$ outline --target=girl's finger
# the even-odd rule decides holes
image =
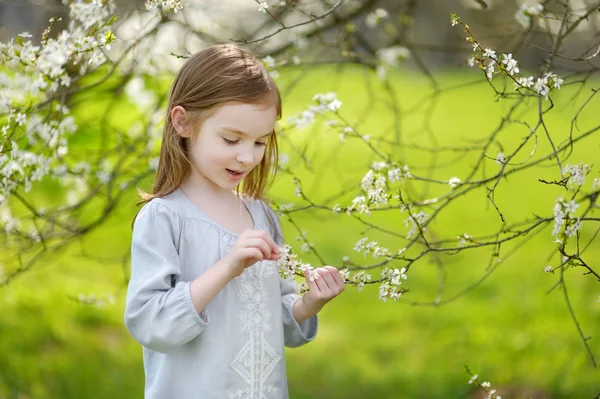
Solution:
[[[245,248],[241,250],[242,255],[245,260],[251,262],[245,267],[248,267],[264,259],[262,252],[258,249],[257,248],[249,247],[250,248]]]
[[[319,270],[319,274],[322,278],[326,284],[329,289],[335,289],[337,285],[333,277],[329,271],[330,270],[328,270],[324,268],[321,268],[317,270]]]
[[[263,239],[267,242],[273,253],[278,254],[280,253],[279,247],[275,242],[268,232],[267,232],[263,230],[261,231]]]
[[[333,277],[337,286],[343,290],[344,288],[344,283],[345,285],[344,279],[338,269],[334,267],[330,266],[325,266],[324,268],[328,270]]]
[[[245,242],[241,244],[246,247],[251,247],[259,249],[262,253],[263,255],[263,259],[270,259],[271,257],[271,249],[263,239],[259,237],[253,237],[255,238],[250,238],[245,241]]]
[[[323,273],[322,269],[315,269],[314,273],[315,272],[318,273],[319,277],[315,279],[315,283],[319,290],[319,291],[324,292],[328,292],[329,288],[327,284],[324,280],[324,278],[321,274]]]
[[[305,272],[306,280],[310,290],[314,292],[316,292],[319,290],[316,284],[316,279],[312,281],[311,276],[314,272],[310,270],[306,270]]]

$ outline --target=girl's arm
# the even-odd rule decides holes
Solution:
[[[234,278],[243,273],[244,269],[251,266],[259,261],[266,260],[275,260],[279,259],[279,249],[268,233],[260,230],[247,230],[240,235],[236,243],[226,256],[193,281],[190,286],[192,300],[197,311],[201,312],[216,295]]]
[[[181,269],[178,252],[175,246],[175,237],[179,236],[180,222],[177,216],[163,204],[153,201],[143,207],[136,218],[133,231],[131,251],[131,277],[128,287],[125,313],[124,317],[126,326],[134,338],[145,347],[160,352],[169,352],[176,349],[200,335],[209,321],[208,313],[198,311],[192,299],[190,282],[180,281]]]

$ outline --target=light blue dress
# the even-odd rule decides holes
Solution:
[[[231,281],[208,305],[199,315],[190,297],[190,283],[222,258],[236,242],[238,236],[224,229],[209,218],[178,189],[167,196],[155,199],[144,205],[135,221],[132,240],[131,279],[128,287],[125,314],[125,324],[132,335],[143,347],[146,399],[275,399],[288,398],[284,351],[284,346],[296,347],[311,341],[316,335],[318,322],[316,316],[298,324],[293,315],[293,304],[301,298],[295,293],[295,282],[281,278],[275,261],[262,261],[246,269],[243,274]],[[282,245],[281,230],[275,214],[261,201],[245,199],[244,202],[253,219],[255,229],[263,229],[269,232],[278,244]],[[275,224],[269,223],[266,211]]]

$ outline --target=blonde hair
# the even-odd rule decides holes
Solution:
[[[211,46],[191,56],[184,64],[175,78],[170,93],[163,133],[159,161],[155,179],[151,193],[138,192],[142,198],[138,205],[143,204],[155,198],[163,197],[175,191],[190,174],[192,166],[188,156],[189,145],[196,137],[201,123],[217,111],[218,107],[230,102],[253,104],[276,105],[277,119],[281,118],[282,107],[280,94],[272,78],[262,64],[250,51],[232,44]],[[237,188],[238,194],[262,200],[266,191],[272,182],[277,168],[278,152],[277,138],[275,132],[268,138],[263,159],[244,179]],[[171,119],[171,110],[177,106],[182,106],[190,116],[192,124],[199,126],[190,137],[183,137],[176,132]]]

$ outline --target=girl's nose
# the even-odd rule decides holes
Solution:
[[[252,151],[242,150],[244,151],[239,152],[236,158],[237,161],[244,164],[249,164],[253,163],[254,159],[254,155],[253,155]]]

